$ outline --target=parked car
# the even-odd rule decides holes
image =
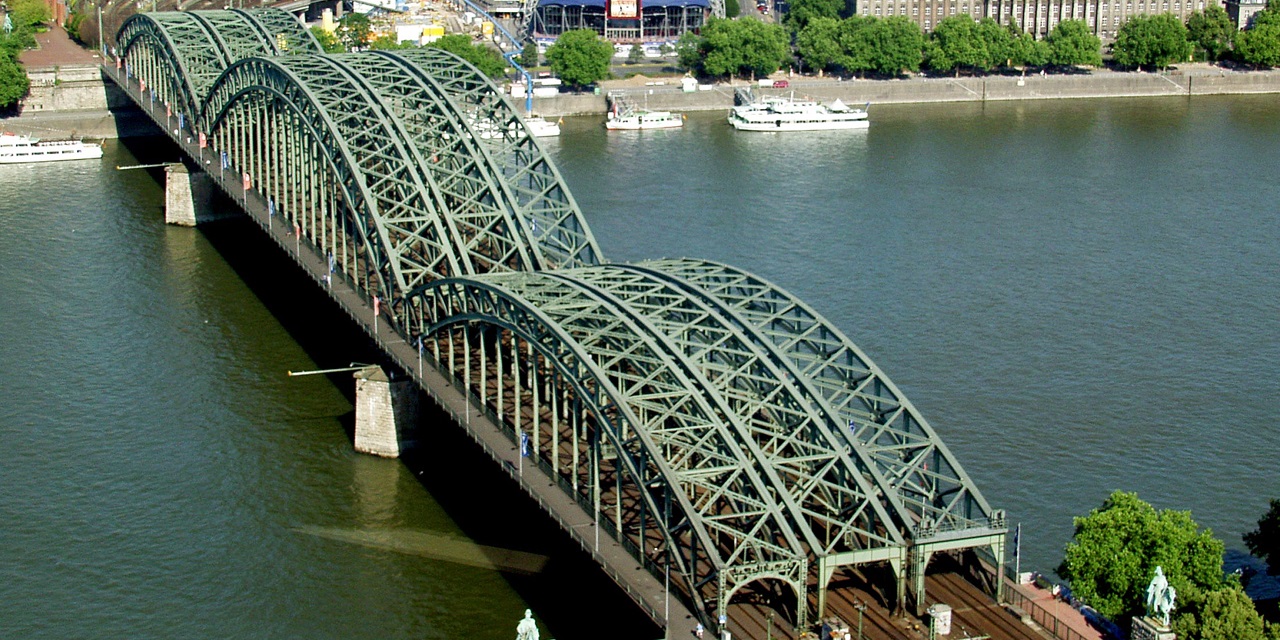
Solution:
[[[788,88],[790,83],[786,80],[777,80],[772,83],[773,88]]]

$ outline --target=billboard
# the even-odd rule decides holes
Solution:
[[[607,0],[607,18],[611,20],[632,20],[639,19],[641,8],[640,6],[641,0]]]

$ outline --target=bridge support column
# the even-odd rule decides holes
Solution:
[[[407,437],[416,421],[418,405],[418,391],[409,380],[391,381],[382,367],[372,366],[355,372],[356,393],[355,449],[360,452],[386,457],[399,457],[400,453],[412,445],[412,440]]]
[[[213,182],[210,176],[202,171],[189,169],[184,163],[166,165],[166,188],[165,221],[169,224],[191,227],[225,217],[231,214],[219,214],[213,210],[211,203],[215,194]]]

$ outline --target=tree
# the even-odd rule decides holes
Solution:
[[[924,52],[929,67],[937,71],[946,71],[955,70],[957,77],[961,68],[984,68],[987,58],[985,48],[977,33],[975,21],[969,15],[947,17],[938,23],[930,37]]]
[[[703,59],[703,37],[691,31],[687,31],[679,37],[675,46],[678,66],[687,71],[697,73],[701,71]]]
[[[1272,575],[1280,574],[1280,499],[1271,499],[1269,509],[1258,522],[1257,528],[1252,531],[1245,533],[1242,537],[1251,554],[1268,562],[1268,573]]]
[[[893,16],[883,20],[875,20],[866,28],[860,31],[859,36],[863,46],[867,47],[867,59],[869,68],[883,75],[896,76],[905,71],[914,72],[919,71],[923,58],[924,37],[919,27],[905,16]]]
[[[1163,68],[1174,62],[1187,60],[1190,56],[1192,45],[1188,40],[1186,26],[1170,13],[1159,15],[1136,15],[1124,23],[1117,32],[1116,40],[1113,45],[1113,52],[1116,62],[1124,66],[1138,68],[1140,71],[1143,66]]]
[[[506,71],[506,62],[496,50],[488,46],[472,44],[471,40],[466,34],[451,34],[441,37],[425,46],[429,48],[436,48],[451,52],[475,66],[482,73],[491,78],[497,78],[503,76]]]
[[[983,69],[988,71],[999,67],[1011,65],[1014,51],[1014,42],[1013,35],[993,18],[985,17],[976,24],[975,33],[982,44],[986,54]]]
[[[627,59],[627,64],[639,64],[643,62],[645,58],[643,48],[638,42],[630,48]]]
[[[702,35],[703,67],[708,74],[716,76],[751,72],[763,77],[775,71],[791,56],[790,40],[785,30],[779,25],[750,19],[735,20],[711,18],[703,29]]]
[[[537,43],[530,39],[523,45],[520,57],[520,65],[526,69],[530,69],[537,66],[539,62],[539,53]]]
[[[1009,64],[1013,66],[1021,66],[1040,67],[1048,64],[1051,56],[1051,52],[1048,43],[1042,40],[1037,40],[1030,34],[1022,30],[1011,15],[1006,26],[1006,30],[1010,35]]]
[[[610,77],[610,64],[614,51],[613,45],[600,39],[594,30],[582,29],[563,32],[547,51],[546,57],[553,72],[569,85],[577,87],[585,86]]]
[[[23,68],[17,62],[15,56],[11,56],[7,51],[0,50],[0,110],[7,110],[12,108],[26,95],[29,88],[29,80]]]
[[[1203,11],[1194,12],[1188,19],[1187,23],[1188,37],[1192,43],[1202,51],[1206,60],[1211,61],[1217,61],[1230,49],[1232,36],[1237,32],[1224,8],[1215,4],[1211,4]]]
[[[1098,66],[1102,64],[1100,39],[1092,34],[1086,22],[1082,20],[1067,20],[1057,24],[1046,38],[1049,48],[1049,63],[1059,66]]]
[[[413,48],[418,46],[411,42],[400,42],[395,33],[386,33],[373,39],[369,44],[370,50],[395,50]]]
[[[12,18],[15,29],[21,26],[35,27],[52,20],[52,12],[49,6],[42,0],[11,0],[9,4],[9,14]]]
[[[725,6],[726,16],[736,16],[740,15],[741,11],[740,3],[736,0],[725,0]]]
[[[841,11],[845,8],[845,0],[791,0],[787,14],[783,20],[792,30],[797,32],[802,29],[812,20],[818,18],[824,18],[839,19]]]
[[[1265,640],[1268,636],[1267,624],[1258,612],[1252,601],[1238,584],[1230,584],[1224,587],[1207,593],[1203,602],[1199,607],[1199,618],[1194,631],[1188,628],[1189,624],[1182,624],[1183,631],[1177,631],[1178,637],[1195,637],[1201,640]]]
[[[1224,545],[1207,530],[1201,531],[1188,512],[1156,509],[1133,493],[1116,491],[1086,517],[1076,517],[1074,538],[1066,547],[1064,560],[1057,570],[1058,574],[1070,581],[1074,593],[1104,616],[1123,624],[1144,612],[1146,589],[1157,566],[1161,567],[1178,594],[1180,616],[1186,606],[1184,600],[1193,600],[1224,585],[1222,566]]]
[[[840,56],[835,60],[835,64],[851,72],[860,73],[871,71],[875,68],[872,61],[873,47],[869,37],[878,19],[855,14],[839,22],[836,36],[838,45],[841,51]]]
[[[338,21],[336,35],[345,49],[349,51],[356,51],[361,50],[371,41],[371,22],[365,14],[351,12],[345,15]]]
[[[1264,18],[1265,14],[1272,14],[1271,9],[1255,14],[1255,21],[1252,27],[1236,35],[1234,41],[1234,50],[1237,57],[1245,63],[1259,67],[1271,67],[1280,66],[1280,23]]]
[[[811,68],[820,72],[827,69],[840,61],[846,55],[839,39],[841,22],[835,19],[823,17],[811,20],[797,35],[796,40],[797,55]]]
[[[345,52],[342,42],[336,34],[327,30],[317,24],[309,29],[325,53],[338,53]]]

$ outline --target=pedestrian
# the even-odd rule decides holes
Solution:
[[[695,628],[695,636],[698,638],[703,638],[705,630],[703,626],[699,621]]]

